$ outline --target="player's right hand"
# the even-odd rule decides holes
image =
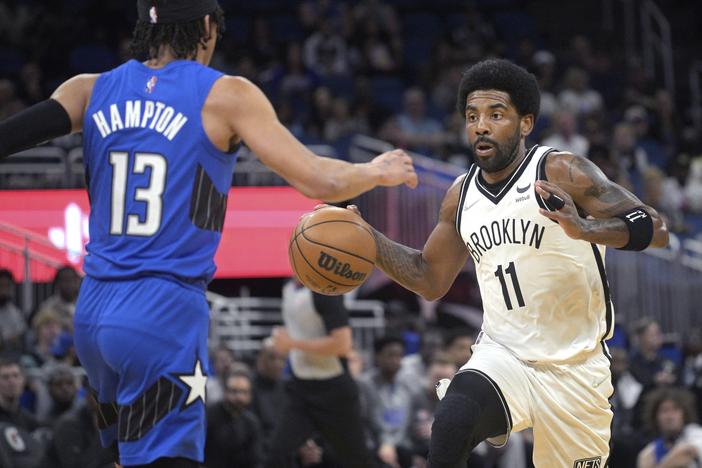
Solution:
[[[384,186],[393,186],[403,184],[411,188],[417,187],[418,179],[411,158],[404,150],[396,149],[381,154],[373,159],[370,164],[378,167],[381,176],[379,185]]]

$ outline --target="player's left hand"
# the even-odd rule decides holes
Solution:
[[[380,171],[381,177],[379,185],[384,186],[394,186],[402,184],[414,189],[418,183],[418,178],[414,168],[412,159],[404,150],[398,149],[394,149],[375,157],[369,164],[378,167]]]
[[[574,239],[581,239],[584,231],[584,219],[580,216],[571,196],[557,185],[543,180],[538,180],[535,184],[535,190],[547,203],[553,195],[563,201],[563,206],[555,211],[550,211],[540,208],[539,213],[550,219],[558,222],[560,226],[568,236]],[[554,204],[552,199],[550,205]]]
[[[272,333],[271,337],[273,345],[277,352],[284,354],[288,353],[292,346],[292,340],[289,335],[287,331],[284,327],[274,327]]]

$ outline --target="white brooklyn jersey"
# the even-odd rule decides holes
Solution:
[[[554,149],[537,145],[530,149],[522,163],[496,195],[490,192],[480,176],[480,169],[474,164],[463,179],[456,217],[456,227],[474,261],[484,309],[483,331],[493,340],[509,349],[523,360],[535,362],[563,362],[577,359],[590,352],[612,334],[613,312],[604,266],[604,247],[568,237],[558,224],[540,214],[539,207],[549,209],[534,188],[535,180],[546,179],[544,165],[546,157]]]

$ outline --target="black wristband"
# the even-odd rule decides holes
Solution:
[[[619,250],[625,250],[640,251],[646,249],[650,244],[653,238],[654,229],[651,217],[643,207],[637,207],[621,214],[614,216],[625,222],[629,233],[629,242],[624,246],[619,248]]]
[[[62,105],[55,100],[48,99],[19,112],[0,123],[0,158],[10,155],[35,146],[57,137],[71,133],[71,121],[69,115]]]

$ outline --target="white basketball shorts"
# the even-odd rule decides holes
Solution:
[[[510,430],[516,432],[532,427],[534,435],[534,449],[533,460],[536,468],[604,468],[608,459],[611,425],[613,415],[609,399],[613,393],[609,359],[604,346],[600,346],[580,361],[564,364],[524,362],[503,346],[493,341],[482,332],[477,344],[473,346],[473,356],[458,372],[476,372],[490,378],[501,393],[511,425]],[[504,437],[488,440],[495,445],[504,444],[508,437],[508,432]]]

